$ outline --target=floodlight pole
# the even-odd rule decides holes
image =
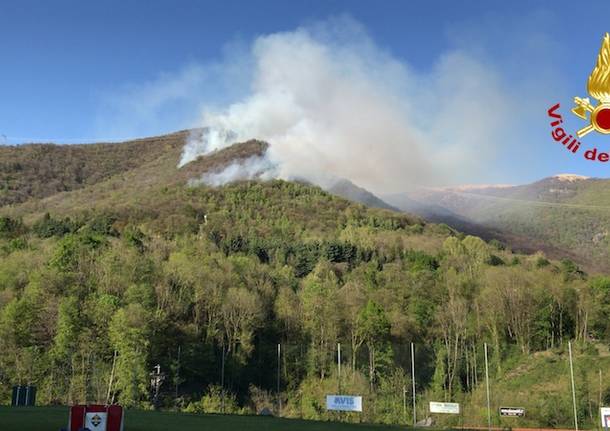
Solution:
[[[486,381],[487,403],[488,428],[489,431],[491,431],[491,420],[490,397],[489,380],[488,363],[488,350],[487,343],[484,343],[485,365]]]
[[[277,344],[277,386],[278,408],[278,416],[282,417],[281,416],[282,405],[281,398],[280,388],[281,370],[281,344]]]
[[[601,408],[602,404],[602,370],[600,367],[599,372],[599,405]]]
[[[407,421],[407,415],[406,398],[406,393],[407,391],[406,386],[403,386],[403,419],[406,425]]]
[[[574,418],[575,430],[578,431],[577,407],[576,406],[575,384],[574,379],[573,364],[572,353],[571,342],[568,342],[569,352],[570,369],[571,379],[572,396],[573,402],[573,406]]]
[[[224,415],[225,409],[225,390],[224,386],[225,370],[225,346],[224,341],[223,339],[222,347],[221,368],[221,411]]]
[[[338,353],[337,357],[338,377],[338,391],[340,394],[341,390],[341,345],[339,342],[337,345]]]
[[[416,426],[417,419],[416,416],[416,390],[415,373],[414,350],[414,344],[415,343],[411,342],[411,365],[412,387],[412,392],[413,414],[413,426]]]
[[[106,404],[110,404],[111,399],[110,398],[111,393],[112,389],[115,371],[115,368],[117,356],[117,350],[114,351],[114,352],[110,378],[109,381],[107,396],[106,400]]]
[[[180,369],[181,353],[181,346],[178,346],[178,350],[177,363],[176,371],[175,392],[175,397],[176,401],[178,399],[179,389]]]

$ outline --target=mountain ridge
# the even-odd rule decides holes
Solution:
[[[396,200],[388,199],[390,203],[403,210],[407,210],[437,222],[455,223],[456,219],[461,223],[461,230],[487,238],[495,236],[517,250],[531,252],[540,249],[553,258],[570,258],[594,271],[609,270],[610,246],[607,227],[610,222],[610,180],[573,174],[557,174],[528,184],[512,186],[494,186],[469,188],[423,189],[407,192],[408,198],[419,203],[420,207]]]
[[[184,146],[192,136],[194,129],[122,142],[81,144],[30,144],[7,147],[4,152],[0,151],[0,182],[4,178],[7,184],[10,179],[18,186],[7,185],[4,190],[4,201],[0,200],[0,207],[11,208],[8,213],[12,215],[23,215],[34,212],[39,216],[41,207],[64,214],[66,207],[81,204],[87,194],[95,193],[97,189],[109,187],[114,190],[138,187],[149,188],[161,183],[172,184],[185,184],[207,173],[219,172],[232,163],[264,156],[269,145],[263,141],[251,140],[234,144],[197,157],[183,166],[179,166]],[[370,192],[345,179],[334,181],[327,190],[334,195],[371,207],[399,211]],[[29,158],[32,152],[47,154],[29,167],[31,172],[26,172],[25,179],[21,181],[11,178],[12,171],[1,168],[9,165],[8,159],[19,153],[18,160]],[[52,157],[55,165],[61,165],[62,158],[68,158],[68,170],[57,169],[47,172],[39,167]],[[23,192],[17,187],[42,171],[41,183]],[[105,201],[105,205],[115,205],[120,195],[115,195],[115,201],[106,201],[108,193],[95,197],[96,204]],[[91,178],[84,181],[79,178],[88,171],[97,167]],[[99,159],[104,159],[106,163],[99,165]],[[78,156],[73,164],[74,154]],[[56,182],[62,186],[53,187]],[[82,160],[91,157],[86,163]]]
[[[40,218],[46,212],[68,216],[75,209],[85,211],[103,208],[131,211],[126,201],[138,208],[153,208],[155,203],[148,196],[158,196],[158,190],[184,185],[206,173],[222,171],[229,164],[252,157],[263,157],[268,147],[267,143],[254,140],[239,143],[201,156],[179,168],[184,145],[192,135],[193,130],[184,130],[169,134],[123,142],[73,145],[34,144],[0,149],[0,176],[5,185],[0,193],[0,211],[7,215],[21,217],[30,222]],[[602,250],[609,234],[599,222],[588,241],[595,241],[591,247],[573,247],[570,243],[554,240],[558,228],[552,220],[546,222],[554,228],[545,233],[546,226],[536,226],[535,233],[527,222],[546,205],[563,205],[575,211],[598,211],[590,202],[573,203],[583,185],[606,181],[573,174],[559,174],[525,185],[458,186],[440,189],[423,189],[418,191],[379,197],[346,179],[338,179],[326,190],[342,198],[371,207],[394,211],[402,211],[422,217],[432,223],[444,223],[462,232],[478,236],[486,240],[498,239],[517,251],[533,253],[539,250],[556,259],[569,258],[592,270],[607,269],[603,261],[608,254]],[[38,156],[20,168],[15,166],[33,154]],[[53,161],[48,169],[41,168],[51,157]],[[589,256],[589,249],[597,250],[597,256]],[[38,178],[38,182],[27,183],[33,178]],[[520,213],[519,208],[524,209],[526,216]],[[91,177],[83,178],[88,173],[92,173]]]

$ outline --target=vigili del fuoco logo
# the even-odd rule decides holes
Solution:
[[[551,135],[555,141],[559,142],[574,154],[578,153],[581,144],[579,139],[593,131],[603,134],[610,134],[610,35],[606,33],[603,40],[596,64],[588,79],[587,90],[590,96],[598,101],[597,105],[592,104],[589,98],[574,97],[575,106],[570,112],[589,123],[575,133],[576,137],[567,133],[563,127],[563,116],[559,113],[560,103],[555,104],[547,111],[551,120],[550,124],[552,128]],[[603,162],[609,162],[610,154],[606,152],[601,152],[594,148],[584,152],[584,157],[589,160]]]

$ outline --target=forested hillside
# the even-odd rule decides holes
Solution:
[[[0,146],[0,206],[4,205],[24,202],[31,198],[44,198],[60,192],[73,190],[97,183],[114,175],[136,168],[165,154],[180,150],[189,132],[183,131],[169,135],[132,141],[119,144],[101,143],[82,145],[29,144],[17,146]]]
[[[13,383],[33,383],[39,387],[38,401],[43,404],[117,401],[127,406],[151,407],[149,371],[158,363],[167,376],[161,390],[160,407],[195,411],[249,412],[276,406],[277,344],[281,344],[282,415],[309,418],[338,418],[324,411],[324,395],[338,391],[365,396],[363,420],[388,423],[411,422],[411,413],[403,414],[403,387],[410,387],[410,342],[415,342],[419,417],[424,418],[428,400],[456,400],[478,413],[484,404],[479,395],[484,383],[483,342],[489,343],[492,381],[495,385],[519,375],[527,407],[549,402],[549,390],[538,390],[559,380],[556,373],[531,373],[521,366],[544,354],[564,365],[567,340],[574,340],[579,358],[589,361],[584,380],[594,379],[593,368],[610,373],[607,351],[599,347],[610,341],[608,318],[610,277],[589,277],[570,261],[548,261],[541,253],[529,256],[514,254],[498,241],[485,242],[407,214],[370,208],[335,197],[312,185],[281,181],[239,182],[216,188],[188,185],[188,180],[240,158],[263,152],[266,145],[253,140],[200,159],[178,170],[179,151],[175,149],[88,186],[0,209],[0,401],[7,403]],[[555,386],[551,391],[556,409],[531,408],[527,423],[545,426],[570,426],[569,390]],[[590,386],[579,385],[578,411],[583,423],[594,423],[599,399]],[[339,381],[336,366],[336,344],[342,345],[342,373]],[[342,420],[361,420],[348,414]]]

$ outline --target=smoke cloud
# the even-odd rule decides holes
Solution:
[[[345,178],[376,192],[388,193],[403,191],[412,185],[443,185],[473,181],[496,155],[498,147],[514,139],[510,121],[517,105],[516,96],[506,89],[497,70],[463,50],[457,49],[441,55],[429,71],[419,72],[376,45],[357,22],[349,19],[340,19],[293,31],[260,36],[251,46],[250,92],[241,99],[220,108],[203,108],[198,125],[209,128],[209,132],[190,141],[184,148],[181,166],[199,156],[240,141],[259,139],[270,143],[265,166],[274,166],[273,176],[286,179],[302,178],[326,187],[333,178]],[[206,184],[219,184],[239,177],[238,170],[244,169],[243,177],[250,177],[250,165],[231,165],[225,171],[207,178]]]
[[[178,167],[182,167],[187,163],[194,160],[201,155],[229,146],[236,142],[238,138],[237,134],[229,130],[206,127],[191,132],[188,141],[183,150],[182,156],[180,161]]]
[[[277,177],[276,166],[272,164],[267,157],[254,156],[247,159],[231,163],[220,171],[204,173],[200,179],[193,179],[189,181],[189,186],[196,186],[201,184],[205,184],[214,187],[223,185],[234,181],[255,179],[264,180],[268,180]]]

